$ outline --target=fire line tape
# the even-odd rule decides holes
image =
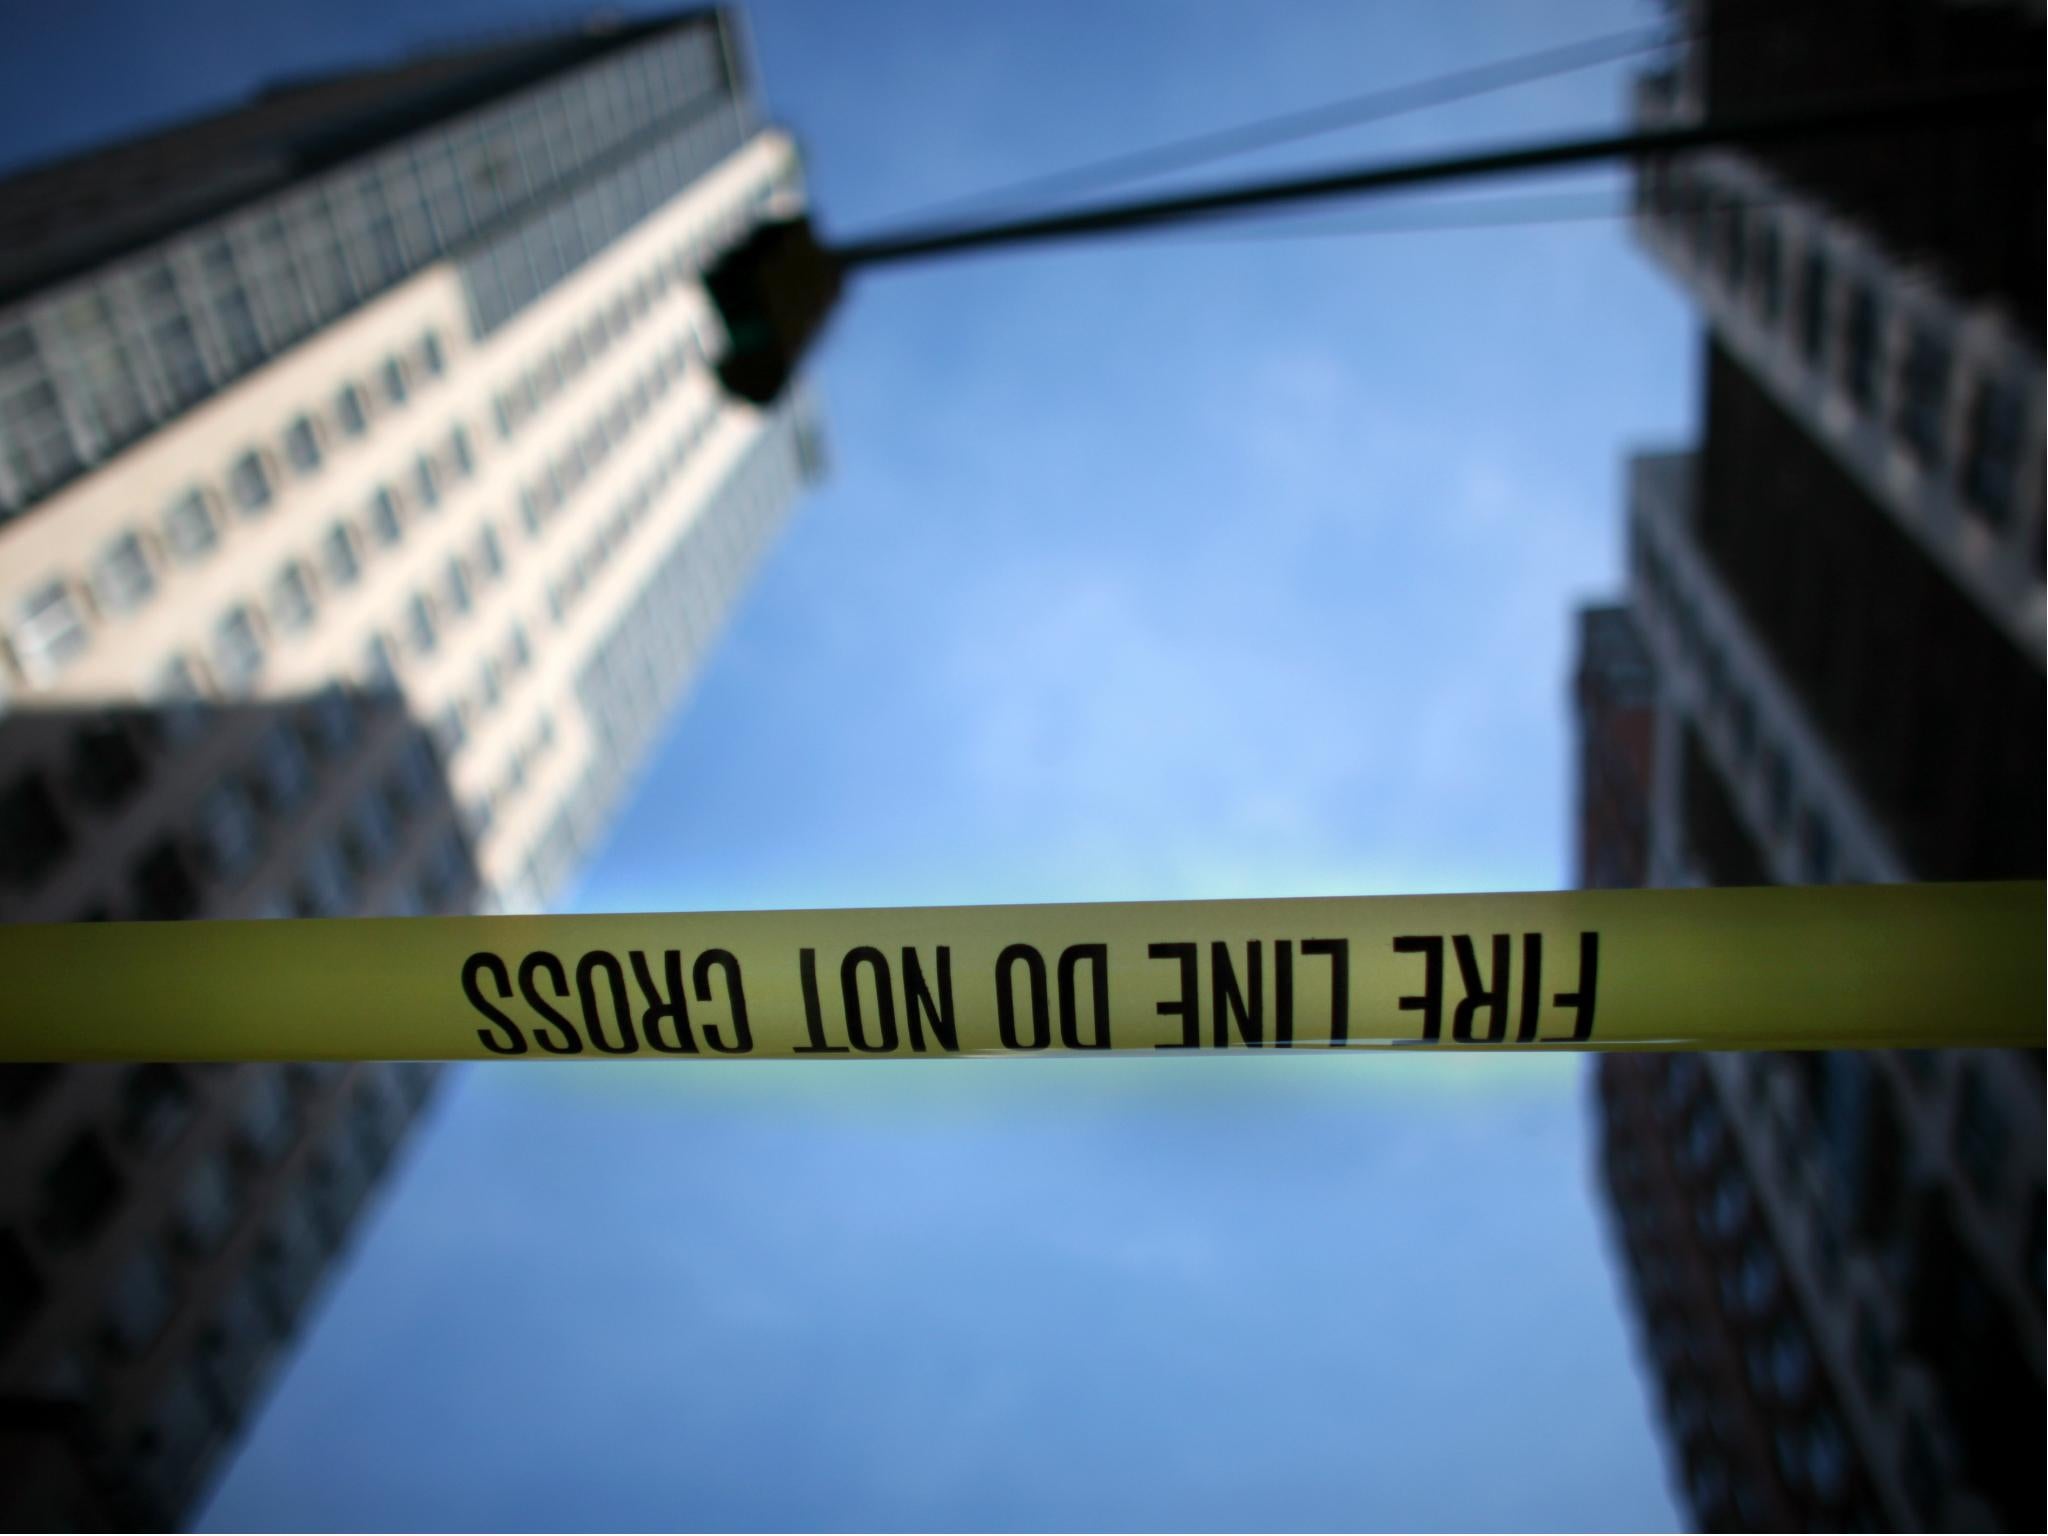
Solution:
[[[2044,884],[2033,882],[586,916],[385,918],[0,927],[0,1059],[16,1061],[462,1059],[661,1056],[827,1059],[1076,1052],[1350,1048],[1540,1050],[2036,1047],[2044,1041]]]

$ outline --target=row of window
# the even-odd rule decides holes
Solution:
[[[596,311],[561,342],[543,352],[492,398],[494,423],[500,440],[510,440],[589,365],[629,334],[674,292],[691,279],[701,254],[714,238],[724,238],[731,226],[721,225],[718,234],[697,242],[685,242],[647,273]],[[700,351],[694,329],[685,339],[688,346]]]
[[[734,586],[734,575],[766,531],[765,507],[785,502],[793,487],[803,437],[799,422],[784,414],[755,437],[747,453],[683,535],[671,545],[578,674],[575,694],[597,742],[582,777],[530,848],[522,865],[521,883],[529,899],[544,900],[573,869],[689,667],[719,623]]]
[[[704,102],[726,99],[715,21],[706,21],[408,138],[378,155],[312,178],[202,230],[173,240],[0,320],[0,511],[22,509],[132,440],[400,279],[563,188],[588,190],[590,169],[657,122],[704,110]]]
[[[648,370],[613,395],[605,410],[566,443],[519,492],[519,517],[530,538],[536,539],[587,481],[591,480],[682,376],[693,354],[688,339],[678,339],[657,358]],[[692,450],[710,425],[706,418],[693,422],[670,455],[677,463]]]
[[[574,191],[480,247],[462,264],[476,335],[490,335],[738,148],[751,128],[744,112],[728,100],[705,99],[683,120],[633,155],[579,181]]]
[[[1757,1211],[1741,1156],[1732,1146],[1725,1116],[1696,1058],[1675,1058],[1657,1069],[1658,1091],[1651,1103],[1610,1117],[1608,1171],[1665,1389],[1669,1425],[1685,1457],[1696,1515],[1713,1524],[1716,1511],[1736,1502],[1750,1526],[1764,1522],[1761,1487],[1741,1485],[1735,1469],[1743,1462],[1724,1447],[1753,1420],[1755,1410],[1738,1401],[1724,1401],[1725,1381],[1715,1357],[1724,1334],[1696,1312],[1686,1270],[1699,1252],[1718,1295],[1729,1348],[1766,1420],[1778,1484],[1799,1504],[1834,1507],[1855,1496],[1853,1459],[1845,1429],[1827,1394],[1812,1346],[1784,1287],[1782,1268]],[[1664,1127],[1675,1127],[1674,1160],[1682,1185],[1658,1188],[1640,1147],[1665,1135]],[[1680,1207],[1689,1215],[1697,1248],[1668,1230]]]
[[[550,582],[547,591],[548,612],[557,625],[565,624],[586,591],[623,547],[631,534],[659,507],[659,497],[701,443],[710,426],[710,417],[700,415],[672,440],[660,459],[614,506],[601,524],[591,531],[557,580]],[[592,468],[603,459],[603,441],[601,437],[591,460]]]
[[[144,1236],[110,1277],[98,1314],[87,1331],[59,1356],[48,1389],[90,1408],[106,1397],[106,1376],[158,1346],[179,1314],[207,1308],[187,1332],[190,1354],[167,1378],[128,1446],[123,1467],[142,1489],[174,1511],[229,1425],[240,1420],[283,1340],[290,1335],[367,1192],[435,1080],[435,1069],[420,1063],[356,1068],[339,1118],[289,1185],[264,1187],[345,1069],[332,1064],[306,1064],[242,1074],[228,1137],[199,1155],[174,1195],[168,1222]],[[48,1291],[14,1233],[0,1233],[0,1318],[26,1324]],[[253,1245],[221,1285],[207,1276],[233,1235],[258,1220]],[[173,1081],[215,1069],[131,1068]],[[65,1158],[97,1140],[86,1132]]]
[[[1816,802],[1797,794],[1791,756],[1759,723],[1757,703],[1736,680],[1724,652],[1701,619],[1697,605],[1660,554],[1652,538],[1639,536],[1632,541],[1641,587],[1652,608],[1666,619],[1682,651],[1696,663],[1702,682],[1705,722],[1725,727],[1737,775],[1758,774],[1766,831],[1771,839],[1796,838],[1797,876],[1802,883],[1821,884],[1855,880],[1857,873],[1844,867],[1836,831]]]
[[[290,420],[277,443],[249,447],[229,465],[219,486],[193,486],[180,493],[154,523],[130,528],[106,543],[82,575],[51,577],[20,602],[6,637],[18,671],[30,685],[45,684],[92,644],[95,626],[142,609],[156,596],[175,567],[201,564],[216,555],[236,519],[261,519],[272,510],[288,475],[301,480],[316,474],[337,440],[364,437],[376,416],[403,405],[414,387],[445,372],[446,358],[438,334],[430,330],[414,345],[409,358],[387,357],[367,383],[351,380],[340,387],[328,412],[304,411]],[[475,462],[466,431],[458,426],[443,457],[456,473],[467,474]],[[415,474],[416,486],[429,505],[439,500],[433,463],[423,457]],[[388,531],[398,532],[393,509]]]
[[[1937,475],[1955,469],[1963,507],[1995,529],[2007,527],[2017,505],[2026,423],[2025,382],[1995,375],[1959,380],[1947,324],[1931,311],[1902,306],[1895,374],[1888,377],[1890,332],[1887,295],[1873,278],[1831,252],[1825,235],[1812,235],[1805,250],[1793,252],[1772,209],[1719,187],[1711,174],[1669,164],[1646,171],[1646,189],[1653,209],[1683,229],[1697,265],[1814,369],[1829,371],[1850,402],[1866,417],[1875,417],[1890,396],[1890,429],[1922,468]],[[1967,384],[1959,462],[1951,467],[1945,426],[1951,391]]]
[[[121,915],[142,919],[170,920],[196,916],[209,904],[209,889],[231,891],[250,874],[277,838],[290,835],[324,771],[336,769],[353,753],[360,736],[359,701],[332,689],[293,715],[273,722],[259,734],[247,757],[207,788],[192,809],[189,826],[153,840],[130,864]],[[427,738],[414,732],[379,779],[307,851],[289,884],[271,897],[257,916],[333,916],[358,911],[368,884],[385,874],[417,825],[446,801],[444,773]],[[48,879],[85,834],[67,800],[83,798],[76,776],[60,785],[47,766],[22,769],[0,795],[0,826],[9,835],[6,877],[17,887]],[[405,892],[399,897],[438,911],[473,888],[465,846],[456,850],[461,868],[432,868],[419,877],[427,893]],[[113,901],[102,899],[76,915],[78,920],[102,920],[116,915]],[[435,846],[426,857],[433,866],[445,861],[445,851]]]

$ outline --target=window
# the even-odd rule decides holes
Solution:
[[[149,555],[139,535],[131,531],[123,534],[106,546],[95,565],[93,573],[93,589],[102,610],[110,614],[124,614],[141,606],[154,592],[156,583]]]
[[[310,746],[323,757],[336,758],[347,752],[360,737],[356,702],[347,691],[338,686],[329,686],[321,691],[309,704],[306,711],[307,739]]]
[[[373,792],[363,795],[350,817],[343,850],[362,874],[367,874],[381,866],[396,849],[397,831],[386,798]]]
[[[2010,518],[2025,415],[2017,388],[1988,378],[1979,383],[1973,393],[1967,420],[1962,482],[1965,503],[1994,528],[2003,528]]]
[[[1807,253],[1802,269],[1802,278],[1798,298],[1797,329],[1801,349],[1809,362],[1817,364],[1825,353],[1829,276],[1826,255],[1817,247]]]
[[[1812,1376],[1813,1361],[1811,1351],[1797,1321],[1789,1315],[1781,1318],[1771,1338],[1769,1361],[1769,1380],[1779,1397],[1786,1400],[1796,1399],[1803,1393]]]
[[[214,310],[225,343],[231,372],[239,373],[253,367],[265,354],[256,320],[246,295],[238,286],[216,294]]]
[[[167,315],[152,330],[151,337],[157,356],[162,364],[165,383],[175,402],[182,406],[203,397],[210,387],[208,369],[193,327],[182,312],[174,311]]]
[[[1990,1203],[1999,1195],[2010,1156],[2012,1137],[2006,1114],[1988,1088],[1980,1068],[1973,1062],[1963,1069],[1957,1101],[1954,1137],[1956,1155],[1970,1184],[1980,1198]]]
[[[419,882],[418,893],[422,907],[428,912],[445,911],[455,904],[470,880],[472,867],[467,845],[459,831],[451,829],[442,838],[424,861],[424,871]]]
[[[423,656],[430,655],[438,644],[438,635],[432,611],[423,596],[415,595],[408,605],[405,615],[406,637],[413,654]]]
[[[1875,1402],[1882,1404],[1889,1391],[1892,1380],[1892,1354],[1876,1317],[1867,1305],[1859,1304],[1856,1309],[1853,1346],[1857,1372],[1861,1384]]]
[[[21,602],[11,638],[16,657],[31,682],[41,682],[55,676],[67,663],[88,648],[90,640],[83,613],[67,583],[53,579],[37,589]]]
[[[258,746],[255,766],[256,780],[267,807],[272,814],[288,813],[302,802],[312,787],[311,767],[299,735],[280,719],[266,730]]]
[[[420,368],[427,377],[438,378],[445,372],[445,352],[437,331],[431,329],[421,337],[416,353]]]
[[[368,229],[368,244],[374,272],[374,281],[380,285],[394,283],[406,270],[405,258],[394,223],[388,213],[380,213],[371,220]]]
[[[216,548],[219,536],[216,522],[206,494],[194,488],[177,499],[165,513],[164,522],[167,544],[176,558],[188,563],[203,558]]]
[[[207,1255],[217,1251],[235,1224],[237,1209],[235,1183],[226,1160],[216,1152],[199,1162],[188,1177],[176,1203],[176,1229],[180,1244],[194,1254]]]
[[[153,686],[153,698],[157,701],[158,727],[164,742],[174,745],[191,740],[202,731],[206,723],[201,704],[202,693],[196,669],[189,658],[178,654],[170,658],[159,670]]]
[[[18,887],[43,879],[71,847],[71,835],[45,775],[41,769],[27,769],[18,774],[0,794],[0,878]]]
[[[192,1121],[195,1106],[193,1090],[184,1070],[171,1064],[155,1063],[128,1068],[122,1084],[118,1128],[119,1141],[131,1150],[153,1155],[174,1143]]]
[[[478,563],[488,579],[494,580],[502,576],[505,568],[505,560],[501,543],[494,527],[487,524],[483,530],[478,545]]]
[[[246,606],[238,605],[216,623],[212,641],[212,655],[215,677],[223,691],[233,693],[247,688],[261,672],[264,661],[263,643],[254,615]]]
[[[467,479],[474,473],[475,459],[469,436],[465,428],[459,426],[452,431],[448,440],[447,459],[452,466],[457,479]]]
[[[353,534],[345,522],[338,520],[331,524],[320,545],[319,560],[323,578],[333,589],[344,589],[355,584],[360,577],[361,569]]]
[[[373,538],[380,546],[389,547],[397,545],[403,538],[404,527],[395,498],[389,489],[380,487],[371,498],[368,516],[368,524]]]
[[[260,819],[251,794],[239,781],[229,778],[221,781],[203,797],[198,806],[196,834],[211,871],[222,880],[232,880],[249,870],[260,852]]]
[[[119,715],[110,715],[80,725],[72,734],[67,780],[78,797],[93,808],[105,811],[115,809],[141,786],[149,772],[133,732]]]
[[[104,1327],[107,1345],[121,1356],[137,1356],[156,1338],[169,1318],[173,1307],[172,1276],[156,1243],[148,1241],[117,1271],[109,1291]]]
[[[1730,200],[1720,207],[1720,228],[1723,273],[1728,289],[1732,292],[1740,293],[1747,274],[1748,236],[1745,207],[1738,201]]]
[[[1807,879],[1816,884],[1828,883],[1836,877],[1835,856],[1831,829],[1825,817],[1809,806],[1801,815],[1801,840],[1802,862]]]
[[[374,688],[387,690],[395,686],[397,678],[394,651],[388,638],[380,632],[373,635],[365,647],[363,669],[364,680]]]
[[[282,568],[272,585],[270,606],[273,623],[279,632],[289,634],[301,632],[311,624],[315,611],[315,600],[312,585],[304,564],[293,560]]]
[[[426,806],[441,780],[440,768],[429,743],[424,737],[415,735],[410,738],[385,783],[384,792],[395,821],[402,825],[409,817]]]
[[[1878,391],[1880,332],[1878,302],[1869,284],[1859,282],[1852,289],[1848,302],[1844,332],[1843,381],[1851,400],[1860,408],[1867,411],[1874,405]]]
[[[1906,444],[1920,464],[1938,468],[1942,454],[1942,430],[1949,371],[1949,351],[1932,329],[1916,326],[1909,342],[1902,375],[1898,428]]]
[[[437,476],[431,459],[422,454],[416,460],[411,477],[411,488],[416,504],[424,510],[433,510],[439,506],[440,494]]]
[[[1775,224],[1767,219],[1761,221],[1756,253],[1757,277],[1756,299],[1759,315],[1767,325],[1775,325],[1782,309],[1782,274],[1780,268],[1780,238]]]
[[[90,1132],[80,1132],[43,1177],[37,1225],[44,1238],[62,1247],[73,1247],[94,1235],[111,1215],[120,1195],[120,1175],[103,1147]]]
[[[336,396],[334,409],[336,420],[344,437],[352,439],[361,437],[367,431],[368,417],[364,394],[359,387],[352,383],[343,387]]]
[[[309,417],[302,415],[293,420],[285,432],[286,457],[293,470],[300,475],[307,475],[318,469],[322,461],[322,451],[317,430]]]
[[[232,503],[245,514],[257,514],[267,509],[275,497],[269,469],[258,452],[250,451],[239,458],[229,470],[228,483]]]
[[[351,909],[357,893],[356,877],[349,867],[338,839],[322,841],[311,850],[294,890],[295,910],[302,916],[310,917],[343,915]]]
[[[437,714],[430,727],[430,736],[435,750],[443,761],[450,760],[466,741],[466,731],[459,703],[451,703]]]
[[[261,1162],[272,1162],[288,1148],[295,1130],[295,1110],[284,1074],[274,1071],[264,1071],[252,1075],[234,1115],[234,1139],[238,1148]]]
[[[1763,759],[1763,781],[1766,817],[1773,832],[1782,832],[1790,815],[1792,795],[1791,770],[1789,760],[1782,749],[1773,744],[1766,747]]]
[[[408,395],[406,376],[402,363],[396,358],[388,358],[380,366],[376,376],[378,387],[385,403],[393,407],[404,404]]]
[[[509,652],[511,666],[515,672],[522,672],[531,664],[532,656],[529,640],[523,625],[515,625],[510,633]]]
[[[510,439],[518,423],[514,413],[514,403],[508,395],[501,393],[494,398],[493,407],[494,421],[497,434],[501,440]]]
[[[130,883],[135,917],[142,920],[181,920],[197,915],[201,905],[201,893],[196,879],[179,844],[165,837],[153,845],[132,864],[130,871]]]
[[[443,581],[443,591],[449,611],[456,615],[465,615],[472,609],[473,601],[470,580],[466,569],[459,559],[451,558],[445,567]]]

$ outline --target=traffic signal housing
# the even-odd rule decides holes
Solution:
[[[758,224],[741,243],[725,253],[705,276],[707,289],[728,333],[728,344],[715,369],[729,393],[763,407],[779,397],[837,300],[843,283],[843,267],[836,254],[818,242],[807,218],[801,215]]]

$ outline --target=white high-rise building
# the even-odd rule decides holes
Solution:
[[[819,454],[803,392],[765,413],[724,396],[706,361],[724,342],[699,275],[762,215],[803,195],[791,140],[754,119],[730,18],[708,11],[474,47],[395,66],[286,83],[238,108],[0,183],[0,921],[533,910],[559,890],[599,834]],[[0,1066],[0,1395],[23,1409],[0,1428],[0,1480],[8,1515],[163,1524],[185,1509],[432,1076],[420,1070]]]

